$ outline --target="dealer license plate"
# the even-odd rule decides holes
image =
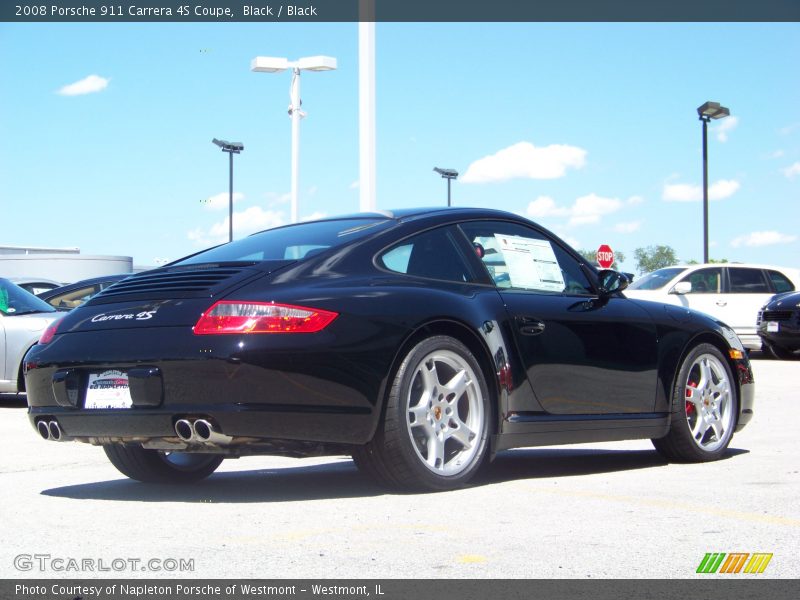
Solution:
[[[779,322],[767,322],[767,332],[779,332],[780,325]]]
[[[128,375],[120,370],[108,370],[101,373],[93,373],[89,375],[84,408],[89,409],[124,409],[132,407],[132,399],[130,393]]]

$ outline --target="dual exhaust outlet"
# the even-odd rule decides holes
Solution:
[[[41,420],[37,424],[37,429],[42,438],[46,440],[57,441],[69,441],[71,438],[63,433],[57,421],[53,420],[49,421]]]
[[[230,443],[233,438],[218,431],[216,427],[209,421],[205,419],[200,419],[192,420],[184,418],[176,421],[174,429],[177,436],[183,441],[189,443],[224,444]]]

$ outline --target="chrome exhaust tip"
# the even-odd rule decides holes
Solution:
[[[41,437],[45,440],[51,439],[50,429],[47,422],[43,421],[38,421],[37,425],[37,429]]]
[[[47,425],[49,432],[51,440],[58,441],[62,440],[62,433],[60,427],[56,421],[50,421]]]
[[[196,434],[191,422],[186,419],[179,419],[175,424],[174,428],[177,435],[182,441],[187,442],[194,441]]]
[[[229,444],[233,437],[225,435],[220,432],[216,431],[212,423],[205,419],[197,419],[193,425],[196,436],[199,441],[214,444]]]

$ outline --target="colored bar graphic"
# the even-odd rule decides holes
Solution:
[[[726,555],[725,553],[706,553],[703,559],[697,569],[696,573],[716,573],[719,567]]]
[[[754,553],[744,570],[745,573],[756,574],[763,573],[773,556],[773,553]]]
[[[748,553],[706,553],[696,571],[697,573],[710,574],[738,574],[742,572],[750,574],[758,574],[763,573],[773,557],[773,553],[756,553],[752,554]]]
[[[749,553],[729,553],[727,559],[722,566],[720,573],[732,574],[739,573],[742,569],[747,559],[750,556]]]

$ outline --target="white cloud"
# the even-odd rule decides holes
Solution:
[[[703,197],[702,187],[698,185],[686,184],[665,184],[662,197],[665,201],[686,202],[700,201]],[[740,187],[739,182],[734,180],[720,180],[710,185],[708,193],[710,200],[720,200],[732,196]]]
[[[615,232],[627,234],[628,233],[632,233],[639,230],[643,222],[644,221],[638,220],[640,221],[622,222],[618,223],[613,227]]]
[[[636,195],[629,198],[628,197],[627,203],[632,206],[641,204],[644,202],[644,198],[640,196]]]
[[[781,135],[789,135],[798,129],[800,129],[800,122],[795,122],[779,129],[778,132]]]
[[[320,211],[316,211],[311,214],[299,218],[300,222],[312,221],[322,219],[328,216],[327,213]]]
[[[783,149],[779,149],[772,152],[768,155],[768,158],[773,159],[775,159],[783,157],[785,153]]]
[[[731,241],[731,245],[735,247],[745,246],[752,247],[757,247],[771,245],[792,243],[799,238],[795,235],[789,235],[774,231],[759,231],[738,237]]]
[[[526,210],[527,216],[534,219],[555,216],[567,216],[570,212],[568,208],[558,207],[553,198],[545,196],[540,196],[535,200],[530,202]]]
[[[234,212],[233,224],[234,228],[234,238],[240,238],[255,232],[279,226],[286,223],[286,218],[284,212],[253,206],[239,212]],[[229,220],[227,215],[222,221],[215,223],[207,230],[199,227],[187,232],[187,237],[199,246],[206,247],[228,242],[229,228]]]
[[[108,85],[110,79],[104,78],[97,75],[89,75],[88,77],[73,83],[64,86],[57,91],[58,95],[71,96],[82,95],[99,92],[105,89]]]
[[[715,126],[714,128],[718,141],[724,143],[728,141],[728,134],[737,127],[739,120],[737,116],[731,116],[720,121],[719,125]]]
[[[355,180],[349,185],[349,189],[358,189],[360,186],[360,180]]]
[[[536,179],[551,179],[563,177],[568,168],[582,168],[585,164],[586,150],[574,146],[555,144],[544,147],[535,147],[531,142],[519,142],[492,155],[481,158],[471,163],[460,180],[465,183],[480,183],[504,181],[517,178]]]
[[[612,213],[620,209],[624,205],[623,201],[617,198],[607,198],[593,193],[577,198],[572,207],[559,207],[551,197],[541,196],[529,203],[526,212],[527,216],[534,219],[540,219],[550,217],[569,217],[568,226],[576,226],[597,223],[604,215]]]
[[[229,196],[229,192],[223,192],[200,201],[205,209],[210,210],[217,210],[228,209],[230,200]],[[234,192],[233,199],[234,204],[240,201],[244,198],[244,194],[238,192]]]
[[[791,179],[800,174],[800,161],[794,163],[790,166],[782,170],[783,173],[786,177]]]

